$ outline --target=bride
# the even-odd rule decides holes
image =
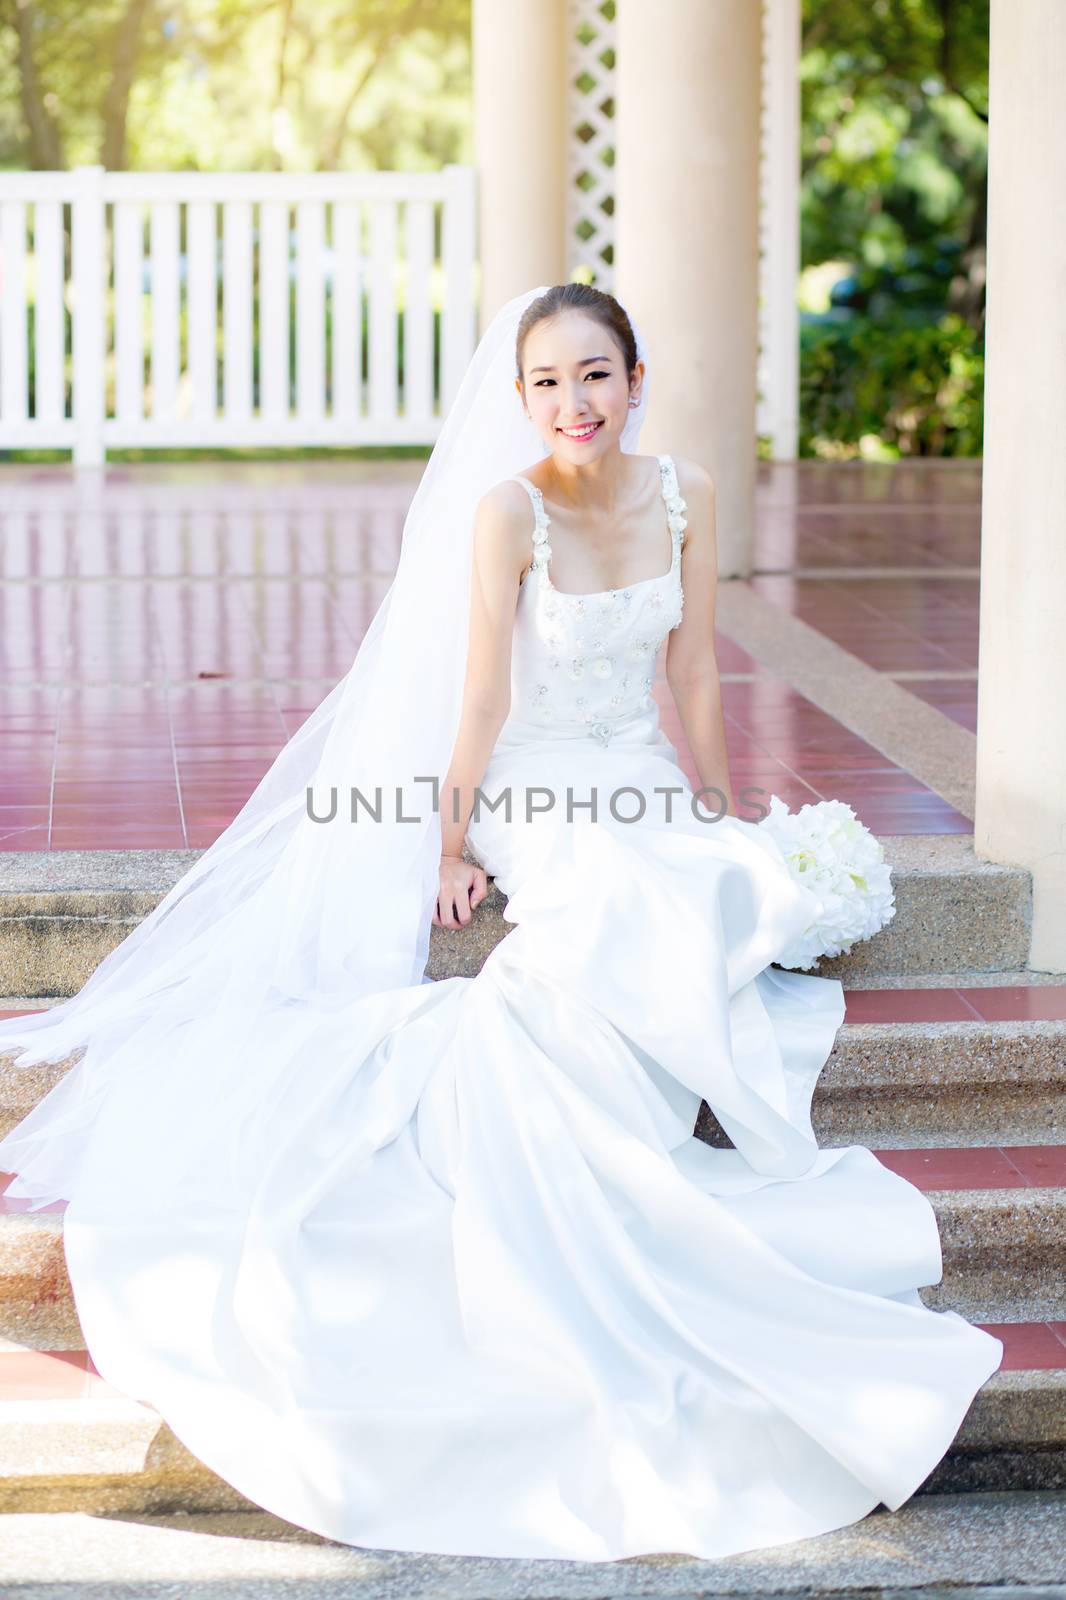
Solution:
[[[251,1500],[303,1527],[350,1544],[399,1550],[602,1561],[661,1551],[711,1558],[811,1537],[905,1502],[941,1459],[1004,1347],[955,1313],[926,1309],[917,1291],[942,1275],[938,1226],[927,1198],[860,1146],[818,1150],[810,1099],[845,1013],[841,983],[772,965],[821,909],[756,821],[738,816],[728,776],[713,640],[715,561],[712,482],[695,464],[634,453],[648,394],[648,356],[622,305],[594,288],[571,284],[527,292],[502,308],[478,346],[409,510],[396,576],[348,673],[297,732],[232,824],[70,1001],[0,1027],[20,1066],[78,1055],[65,1077],[0,1144],[13,1195],[67,1202],[63,1238],[86,1347],[108,1382],[157,1408],[186,1446]],[[473,978],[424,979],[431,927],[469,929],[492,874],[512,926]],[[694,792],[661,728],[651,686],[664,642],[667,675],[704,789]],[[692,1136],[704,1099],[733,1143],[716,1149]]]

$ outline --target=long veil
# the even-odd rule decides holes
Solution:
[[[280,1007],[325,1011],[381,991],[423,983],[439,877],[440,819],[432,798],[447,772],[459,726],[467,657],[473,522],[477,503],[492,486],[549,453],[514,389],[516,332],[524,310],[546,290],[543,285],[507,301],[484,333],[456,394],[406,516],[397,570],[347,672],[289,740],[234,820],[122,943],[102,961],[78,994],[43,1012],[0,1021],[0,1050],[17,1050],[16,1068],[86,1052],[29,1117],[0,1142],[0,1166],[19,1174],[9,1193],[40,1199],[71,1196],[79,1148],[114,1071],[164,1057],[161,1040],[194,1039],[196,1019],[225,1012],[235,1019],[230,1048],[241,1049],[240,1018],[258,1020]],[[647,380],[622,434],[622,448],[634,450],[647,404]],[[638,355],[648,362],[636,324]],[[352,790],[360,796],[352,820]]]

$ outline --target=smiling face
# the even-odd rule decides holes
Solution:
[[[576,310],[568,310],[537,323],[527,335],[522,353],[523,384],[516,379],[516,385],[534,424],[552,453],[576,464],[586,462],[610,450],[617,448],[630,411],[629,399],[639,397],[644,365],[639,360],[631,378],[627,374],[624,356],[610,331],[598,319]]]

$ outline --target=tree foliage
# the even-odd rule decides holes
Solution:
[[[955,309],[977,329],[983,320],[986,207],[989,0],[805,0],[802,75],[802,256],[805,267],[833,259],[852,265],[851,303],[865,310],[920,308],[928,312]]]
[[[47,169],[98,161],[110,168],[293,170],[428,168],[469,157],[469,0],[0,0],[0,166]]]

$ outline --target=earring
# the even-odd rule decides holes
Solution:
[[[640,403],[638,399],[631,398],[629,401],[629,408],[636,408]]]

